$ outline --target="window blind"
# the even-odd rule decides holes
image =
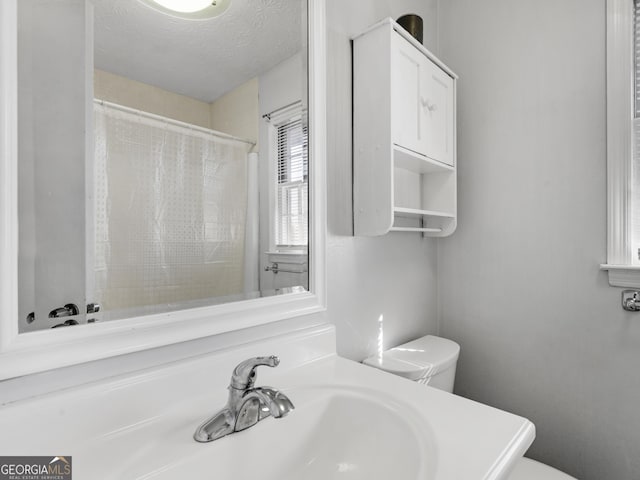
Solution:
[[[277,172],[276,227],[276,246],[306,246],[308,241],[308,130],[300,118],[282,124],[277,127]]]

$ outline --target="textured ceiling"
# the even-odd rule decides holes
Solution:
[[[95,7],[95,63],[97,68],[204,101],[210,102],[239,85],[264,72],[298,52],[301,47],[302,32],[301,28],[302,0],[231,0],[230,6],[221,16],[206,20],[195,21],[175,18],[156,11],[136,0],[91,0]]]

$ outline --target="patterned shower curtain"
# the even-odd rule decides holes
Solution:
[[[95,229],[95,296],[112,318],[117,318],[156,311],[154,307],[185,308],[205,299],[232,296],[243,293],[245,227],[247,208],[247,144],[236,140],[222,138],[197,127],[193,128],[156,117],[128,112],[106,105],[95,105],[94,225]]]

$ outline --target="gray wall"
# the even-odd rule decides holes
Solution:
[[[389,16],[396,18],[407,13],[417,13],[424,18],[424,42],[427,48],[435,48],[437,39],[437,19],[436,0],[327,0],[327,17],[328,101],[327,105],[328,131],[327,171],[328,183],[328,313],[327,318],[337,326],[338,354],[359,361],[377,352],[381,315],[384,348],[388,348],[421,335],[435,332],[437,327],[436,272],[436,241],[414,234],[396,233],[380,237],[351,237],[352,231],[351,86],[351,53],[349,39],[380,20]]]
[[[583,480],[637,480],[640,470],[640,317],[620,310],[620,289],[608,287],[606,275],[597,268],[606,258],[605,2],[601,0],[542,0],[534,2],[507,0],[447,0],[439,3],[440,57],[461,76],[459,92],[459,220],[456,234],[438,245],[438,279],[441,334],[462,344],[456,388],[459,394],[526,416],[537,425],[537,438],[528,455],[560,468]]]

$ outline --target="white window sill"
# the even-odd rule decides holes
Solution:
[[[283,249],[279,250],[276,250],[264,252],[268,255],[299,255],[297,256],[307,255],[307,251],[304,249]]]
[[[600,265],[600,270],[607,270],[609,275],[609,285],[616,287],[640,288],[640,265],[621,265],[604,264]]]
[[[272,263],[276,263],[301,266],[306,268],[308,261],[308,257],[307,252],[300,250],[298,251],[275,251],[266,252],[268,261]]]

